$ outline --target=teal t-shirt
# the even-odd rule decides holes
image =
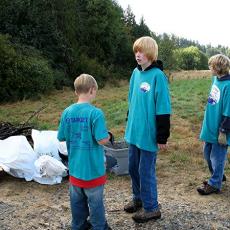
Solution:
[[[125,136],[125,140],[129,143],[135,145],[139,148],[148,151],[154,152],[158,150],[156,139],[156,115],[169,114],[171,113],[171,105],[167,78],[161,70],[157,68],[153,68],[146,71],[141,71],[135,68],[132,74],[130,81],[129,96],[128,100],[129,104],[129,112],[128,119],[126,127]]]
[[[59,141],[66,141],[68,154],[69,164],[69,171],[70,175],[76,178],[84,180],[90,180],[95,179],[104,175],[105,174],[104,157],[104,151],[103,147],[96,142],[108,137],[108,129],[107,131],[104,115],[102,111],[94,106],[88,103],[83,103],[81,104],[74,104],[65,109],[61,117],[58,133],[58,137]]]
[[[218,141],[219,129],[224,115],[225,116],[230,117],[230,80],[226,80],[222,81],[218,80],[217,77],[213,77],[213,82],[206,107],[201,131],[200,135],[200,139],[206,142],[213,143],[218,143]],[[228,132],[227,136],[227,140],[229,146],[230,144],[230,135]]]

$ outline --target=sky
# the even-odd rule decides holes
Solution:
[[[167,33],[168,34],[175,34],[176,36],[186,38],[190,40],[198,41],[200,44],[205,45],[211,44],[213,46],[221,45],[230,47],[230,0],[116,0],[119,5],[125,10],[129,4],[135,16],[136,22],[139,23],[141,17],[143,16],[147,25],[151,31],[157,34]]]

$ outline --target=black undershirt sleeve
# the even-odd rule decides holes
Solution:
[[[166,144],[167,142],[167,140],[170,135],[170,114],[164,114],[160,115],[156,115],[156,135],[157,143],[160,144]]]

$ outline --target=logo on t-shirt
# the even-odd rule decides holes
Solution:
[[[146,92],[150,91],[150,87],[149,83],[146,82],[142,82],[140,86],[141,91],[146,93]]]
[[[214,105],[218,103],[220,99],[220,92],[219,88],[215,85],[213,85],[211,89],[211,91],[208,98],[208,103],[212,105]]]

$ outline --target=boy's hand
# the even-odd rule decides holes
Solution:
[[[218,142],[220,145],[227,145],[227,140],[226,133],[220,132],[219,131]]]
[[[109,136],[109,140],[112,145],[114,144],[115,139],[113,134],[111,133],[113,132],[108,131]]]
[[[158,148],[161,150],[165,150],[167,148],[167,144],[159,144],[158,142]]]

